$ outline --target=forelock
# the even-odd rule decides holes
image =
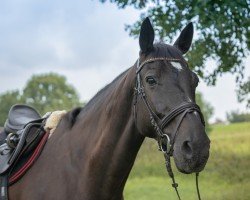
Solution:
[[[154,57],[161,57],[172,58],[183,59],[183,57],[181,53],[176,47],[169,45],[159,42],[161,43],[158,43],[154,44],[154,50],[151,55]]]

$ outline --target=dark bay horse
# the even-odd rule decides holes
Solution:
[[[193,24],[189,24],[184,28],[173,46],[160,43],[154,44],[154,31],[148,17],[141,25],[139,42],[140,46],[140,55],[136,64],[120,75],[112,82],[103,89],[83,108],[77,108],[67,113],[61,121],[54,134],[48,141],[41,155],[32,168],[27,172],[23,178],[9,188],[9,196],[11,200],[64,200],[68,199],[83,200],[123,200],[123,192],[125,184],[135,160],[136,156],[145,137],[153,138],[157,140],[159,136],[158,132],[163,134],[172,141],[172,154],[178,170],[184,173],[202,172],[208,159],[210,142],[206,134],[199,112],[195,109],[188,108],[176,109],[182,105],[195,105],[195,89],[198,83],[198,78],[189,68],[183,57],[190,47],[193,35]],[[174,110],[181,113],[173,117],[165,117]],[[157,123],[160,127],[157,133]]]

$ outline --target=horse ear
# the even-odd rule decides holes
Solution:
[[[154,30],[148,17],[142,22],[140,33],[139,39],[139,43],[140,47],[142,53],[147,53],[153,50],[154,34]]]
[[[191,45],[193,36],[193,24],[191,21],[182,31],[180,35],[176,41],[175,40],[174,46],[175,46],[184,54],[188,51]]]

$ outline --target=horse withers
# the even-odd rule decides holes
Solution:
[[[95,200],[122,200],[124,187],[135,160],[136,156],[145,137],[157,139],[160,148],[168,155],[173,157],[178,170],[183,173],[197,173],[203,170],[208,159],[210,142],[205,132],[202,115],[195,101],[195,89],[198,83],[198,76],[190,70],[187,63],[183,57],[190,47],[193,35],[193,24],[189,24],[184,28],[173,46],[162,43],[154,43],[154,31],[148,17],[142,24],[139,38],[140,54],[137,62],[94,96],[84,108],[72,110],[64,116],[54,133],[45,146],[43,152],[30,170],[16,183],[9,188],[9,198],[15,200],[74,199]]]

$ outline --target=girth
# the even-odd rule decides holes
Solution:
[[[163,152],[165,158],[167,171],[173,182],[172,186],[173,186],[176,192],[179,199],[181,199],[179,193],[177,189],[178,185],[175,181],[174,175],[171,166],[170,158],[173,154],[173,148],[178,130],[183,120],[188,113],[197,112],[199,115],[202,123],[205,127],[205,123],[203,115],[199,107],[196,103],[192,102],[185,102],[178,106],[173,109],[162,118],[160,119],[154,111],[148,101],[140,75],[140,72],[146,63],[149,63],[157,61],[170,61],[181,62],[186,64],[184,60],[172,58],[164,58],[151,58],[145,61],[140,64],[139,59],[137,60],[136,79],[135,97],[134,106],[134,116],[136,122],[137,114],[137,110],[136,106],[137,102],[137,96],[140,96],[145,105],[145,106],[148,111],[150,119],[150,122],[154,129],[157,135],[157,139],[159,148],[159,150]],[[179,116],[177,123],[173,132],[173,136],[171,141],[169,136],[163,132],[163,129],[170,124],[172,120]],[[200,196],[198,184],[198,173],[196,173],[196,185],[198,198],[200,199]]]

